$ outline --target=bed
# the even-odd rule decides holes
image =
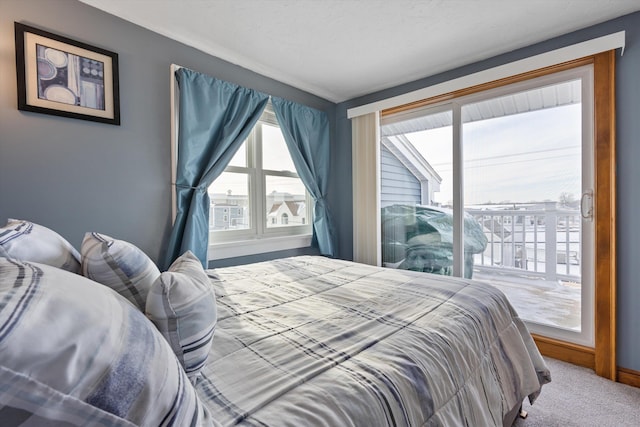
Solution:
[[[217,361],[208,366],[197,388],[201,396],[206,396],[215,419],[227,426],[244,421],[249,425],[404,425],[409,426],[502,425],[526,396],[535,397],[549,374],[528,332],[504,296],[494,288],[467,280],[376,267],[320,257],[303,256],[210,271],[218,305],[218,324],[210,359]]]
[[[15,247],[3,246],[0,228],[0,417],[6,425],[110,425],[384,426],[511,426],[525,397],[533,402],[551,376],[524,324],[500,290],[470,280],[372,266],[317,256],[302,256],[204,271],[188,253],[162,274],[145,260],[137,247],[95,233],[86,235],[81,252],[65,246],[66,254],[55,259],[17,259]],[[119,288],[96,280],[107,271],[89,267],[92,253],[109,254],[109,268],[136,285]],[[183,291],[181,303],[173,305],[168,316],[154,314],[154,299],[171,292]],[[136,258],[145,268],[113,267]],[[155,307],[166,309],[167,301],[158,299]],[[127,250],[114,256],[117,245]],[[194,327],[203,318],[207,327]]]

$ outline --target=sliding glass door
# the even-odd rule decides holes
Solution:
[[[534,333],[590,346],[594,346],[593,227],[592,209],[593,173],[593,81],[591,66],[584,66],[465,96],[447,102],[384,116],[381,123],[380,182],[382,262],[386,266],[476,279],[503,290]]]

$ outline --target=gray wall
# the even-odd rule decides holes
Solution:
[[[56,230],[78,248],[85,232],[96,231],[129,241],[138,246],[156,261],[164,254],[164,245],[170,231],[171,198],[170,193],[170,63],[176,63],[222,79],[326,111],[333,122],[335,104],[208,55],[74,0],[0,0],[0,224],[8,218],[30,219]],[[119,53],[121,127],[17,110],[17,97],[14,40],[14,21],[19,22]],[[258,257],[249,257],[242,260],[253,260],[282,255],[277,253]]]
[[[332,151],[333,167],[339,174],[333,182],[340,185],[330,189],[332,206],[338,206],[335,212],[338,234],[342,237],[339,248],[339,257],[352,260],[353,250],[350,238],[353,231],[351,177],[351,124],[347,118],[347,109],[401,94],[544,52],[626,29],[626,46],[623,57],[617,56],[616,72],[617,194],[617,240],[618,318],[618,366],[640,371],[640,274],[636,267],[638,263],[640,235],[640,170],[637,165],[640,155],[640,13],[635,13],[535,45],[417,81],[338,104],[336,119],[336,137]]]

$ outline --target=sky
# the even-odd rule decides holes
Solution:
[[[581,104],[563,106],[468,123],[463,126],[464,191],[465,205],[506,202],[523,203],[534,201],[558,200],[561,193],[571,193],[579,200],[581,192]],[[430,130],[405,135],[443,178],[440,192],[435,198],[438,203],[447,204],[452,200],[452,126]]]

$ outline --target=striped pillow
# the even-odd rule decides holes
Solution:
[[[6,225],[0,229],[0,256],[10,257],[26,261],[38,262],[67,270],[76,273],[80,273],[80,254],[70,243],[57,233],[47,227],[28,221],[13,219],[9,219]]]
[[[0,258],[0,381],[0,424],[15,426],[51,425],[102,426],[162,426],[213,425],[212,421],[167,342],[145,316],[114,291],[79,275],[42,264],[23,262],[9,258]]]
[[[198,258],[188,250],[172,264],[167,272],[163,272],[153,285],[148,295],[146,306],[146,314],[170,344],[193,384],[197,382],[201,370],[205,364],[211,347],[217,318],[215,295],[208,278]]]
[[[134,245],[125,241],[114,239],[106,235],[93,232],[94,233],[86,233],[81,246],[82,262],[82,274],[89,278],[113,289],[122,295],[144,312],[148,290],[161,273],[150,258],[142,251]]]

